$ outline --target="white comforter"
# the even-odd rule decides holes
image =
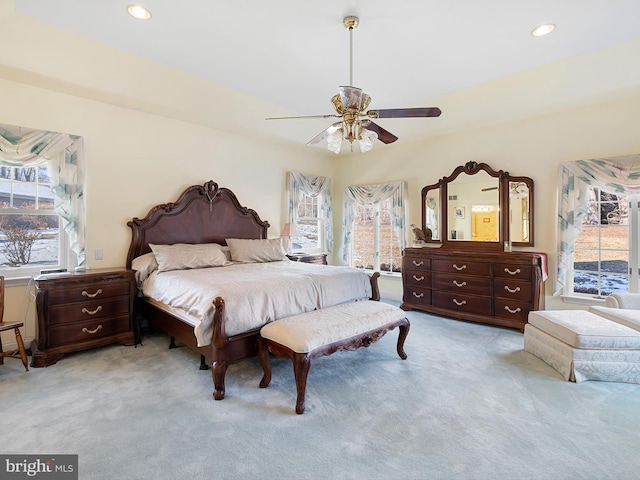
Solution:
[[[144,295],[183,311],[201,320],[194,330],[199,346],[210,345],[213,327],[214,297],[221,296],[225,302],[225,321],[226,335],[231,336],[257,328],[273,320],[347,302],[371,298],[371,286],[369,277],[365,272],[351,267],[314,265],[300,262],[281,261],[265,263],[236,264],[222,267],[162,272],[153,272],[144,282],[142,288]]]

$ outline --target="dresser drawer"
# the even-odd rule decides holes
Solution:
[[[49,338],[48,342],[49,348],[66,345],[71,345],[85,341],[97,340],[121,333],[125,333],[130,330],[130,316],[126,314],[120,316],[108,318],[96,319],[71,324],[67,324],[51,327],[47,333]]]
[[[433,305],[437,307],[447,309],[458,312],[472,313],[482,315],[491,315],[491,297],[486,297],[452,293],[435,291],[433,294]]]
[[[489,278],[485,276],[470,276],[450,274],[434,274],[432,281],[432,287],[437,290],[456,293],[482,295],[489,296],[491,293],[491,283]]]
[[[55,325],[64,324],[87,320],[96,319],[122,314],[128,314],[130,305],[130,297],[128,295],[100,300],[88,301],[63,305],[49,306],[49,325]]]
[[[403,271],[405,285],[410,285],[425,288],[431,287],[431,273],[428,271],[424,271],[412,269],[408,269]]]
[[[509,278],[517,280],[531,280],[532,266],[528,265],[514,265],[506,263],[496,263],[494,269],[494,277],[500,277]]]
[[[450,259],[435,259],[433,262],[433,272],[450,273],[456,273],[464,275],[478,275],[489,276],[491,272],[491,264],[489,263],[466,261],[462,258]]]
[[[418,269],[423,270],[421,269],[431,270],[431,259],[417,256],[405,255],[403,258],[403,269]]]
[[[75,285],[64,288],[57,288],[51,289],[48,293],[48,299],[49,305],[53,305],[78,302],[85,302],[88,300],[114,297],[118,296],[129,295],[130,291],[130,283],[120,280],[110,281],[106,281],[102,282],[86,283],[82,285]]]
[[[417,305],[431,305],[431,290],[417,287],[409,286],[405,286],[404,291],[403,302],[412,304]]]
[[[532,296],[531,291],[532,291],[530,282],[516,280],[504,278],[494,278],[494,296],[497,297],[522,301],[526,302],[530,302]]]
[[[531,305],[528,303],[496,298],[495,301],[495,316],[498,317],[522,321],[526,323],[528,319],[528,314],[531,309]]]

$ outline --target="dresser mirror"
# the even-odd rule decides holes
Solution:
[[[431,230],[431,243],[441,243],[443,247],[458,248],[482,248],[501,251],[506,243],[512,246],[533,246],[533,179],[526,177],[515,177],[501,170],[496,171],[486,164],[471,161],[462,166],[457,167],[450,176],[442,178],[438,183],[424,187],[422,191],[422,228]]]

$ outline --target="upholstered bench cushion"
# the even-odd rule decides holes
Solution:
[[[382,302],[374,301],[358,301],[312,311],[304,314],[283,318],[263,326],[260,332],[262,337],[280,344],[297,353],[308,353],[320,347],[353,337],[405,318],[405,312],[399,308]]]
[[[588,309],[591,312],[615,322],[640,332],[640,310],[630,309],[623,309],[607,307],[592,306]]]
[[[623,350],[640,349],[640,332],[623,325],[611,321],[601,316],[582,310],[549,310],[545,311],[533,311],[529,313],[528,322],[540,330],[575,348],[596,350],[601,349],[614,349]]]

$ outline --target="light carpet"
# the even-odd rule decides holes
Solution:
[[[522,349],[524,336],[518,331],[446,319],[417,312],[406,312],[412,326],[405,347],[409,359],[402,361],[396,353],[397,330],[390,332],[377,343],[354,352],[341,352],[314,361],[309,375],[304,415],[294,414],[296,392],[290,361],[272,358],[273,378],[267,390],[257,387],[263,373],[256,358],[229,367],[225,400],[215,402],[210,371],[198,371],[199,356],[184,348],[168,350],[168,338],[161,334],[148,335],[138,348],[116,345],[66,356],[54,366],[23,372],[21,362],[9,359],[0,368],[0,401],[2,408],[3,453],[42,454],[79,454],[79,479],[386,479],[637,479],[640,475],[640,385],[596,382],[567,383],[553,369]]]

